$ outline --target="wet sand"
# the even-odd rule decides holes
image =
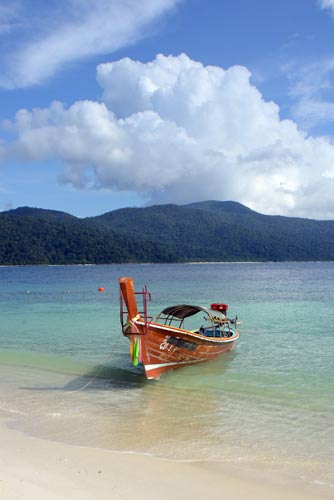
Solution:
[[[305,483],[294,479],[282,471],[271,471],[262,466],[228,466],[221,462],[180,462],[159,459],[139,454],[115,452],[99,449],[78,447],[30,437],[15,430],[9,429],[3,421],[0,425],[0,500],[129,500],[135,498],[141,500],[163,500],[180,499],[203,500],[207,498],[211,500],[238,500],[242,499],[255,500],[304,500],[332,498],[333,489]]]

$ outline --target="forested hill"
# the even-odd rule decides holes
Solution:
[[[0,265],[37,264],[65,264],[88,263],[219,261],[283,261],[334,260],[334,221],[319,221],[307,219],[262,215],[236,202],[205,201],[182,206],[172,205],[159,205],[143,208],[127,208],[112,211],[97,217],[80,219],[64,212],[26,207],[0,213]]]

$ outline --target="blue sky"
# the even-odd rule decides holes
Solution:
[[[116,208],[157,203],[183,203],[211,199],[239,201],[263,213],[329,219],[334,218],[334,0],[219,0],[63,0],[43,2],[36,0],[2,0],[0,7],[0,211],[26,205],[67,211],[80,217],[102,213]]]

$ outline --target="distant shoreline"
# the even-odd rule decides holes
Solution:
[[[115,266],[136,265],[140,266],[145,265],[222,265],[259,264],[301,264],[312,263],[316,264],[325,263],[334,263],[334,260],[306,260],[302,261],[296,260],[284,260],[280,261],[200,261],[178,262],[133,262],[111,263],[101,263],[97,264],[93,263],[89,264],[7,264],[0,264],[0,268],[39,267],[81,267],[104,266]]]
[[[207,201],[188,205],[160,205],[137,209],[127,208],[113,211],[94,217],[79,219],[63,212],[27,207],[0,213],[0,263],[11,265],[89,265],[145,263],[169,264],[234,263],[334,261],[334,220],[322,221],[259,214],[236,202]]]

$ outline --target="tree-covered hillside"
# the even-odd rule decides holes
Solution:
[[[151,262],[219,261],[241,261],[334,260],[334,221],[320,221],[259,214],[238,203],[232,202],[206,201],[183,206],[171,205],[160,205],[143,208],[129,208],[112,211],[97,217],[81,219],[62,212],[25,207],[0,213],[0,265],[20,264],[67,264],[90,263]]]
[[[257,213],[238,203],[210,201],[183,206],[169,205],[161,205],[144,208],[128,208],[113,211],[91,219],[102,227],[116,230],[120,233],[129,235],[137,233],[152,243],[162,243],[171,247],[177,261],[192,260],[229,260],[233,261],[242,260],[250,261],[269,260],[277,261],[286,260],[334,260],[334,221],[322,221],[276,216],[267,216]]]
[[[153,262],[167,261],[171,258],[165,250],[153,244],[139,244],[135,241],[114,231],[102,231],[93,225],[72,216],[56,219],[45,212],[41,216],[38,212],[27,215],[18,213],[14,214],[0,213],[0,265],[54,264],[116,263],[127,262]]]

